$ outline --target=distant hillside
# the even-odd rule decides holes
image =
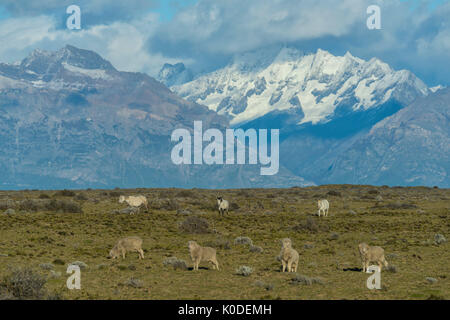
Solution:
[[[192,128],[194,120],[202,120],[204,129],[210,127],[221,129],[228,127],[228,120],[205,107],[182,99],[156,80],[144,74],[117,71],[111,64],[94,52],[67,46],[55,52],[36,50],[19,64],[0,64],[0,147],[2,151],[0,158],[1,188],[70,188],[157,187],[195,187],[216,188],[235,187],[301,185],[310,184],[281,167],[279,175],[261,178],[258,166],[176,166],[171,163],[170,153],[173,146],[170,140],[171,131],[179,127]]]

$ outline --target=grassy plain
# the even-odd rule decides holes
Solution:
[[[450,242],[435,243],[435,234],[450,237],[450,190],[420,187],[409,188],[342,185],[329,185],[317,187],[281,189],[203,190],[163,189],[42,191],[0,191],[0,285],[16,268],[29,268],[48,278],[44,288],[64,299],[450,299]],[[381,274],[382,290],[370,290],[365,286],[369,274],[362,273],[357,245],[361,242],[382,246],[385,250],[387,260],[392,267]],[[280,251],[280,238],[289,237],[300,254],[298,274],[320,279],[319,283],[304,284],[293,281],[295,274],[280,272],[281,264],[276,258]],[[199,271],[193,271],[187,247],[188,240],[196,240],[199,244],[216,247],[221,270],[216,272],[208,263],[201,263]],[[146,259],[138,260],[138,253],[129,253],[125,260],[109,260],[106,255],[119,238],[132,235],[141,236]],[[117,202],[120,194],[129,195],[142,194],[148,197],[149,210],[133,215],[114,212],[127,206]],[[66,285],[68,263],[80,260],[89,266],[81,271],[81,290],[67,290]],[[190,216],[204,218],[208,224],[208,233],[192,233],[181,230],[180,225]],[[215,198],[219,194],[230,201],[232,209],[226,217],[220,217],[217,211]],[[329,217],[317,217],[317,199],[329,199],[330,208]],[[186,261],[189,269],[176,269],[162,262],[173,256]],[[235,244],[234,240],[239,236],[251,238],[254,246],[262,248],[262,252],[251,250],[249,245]],[[249,276],[238,275],[235,270],[242,265],[251,267],[253,271]],[[196,226],[191,226],[193,232],[197,231]],[[429,276],[438,281],[427,280]]]

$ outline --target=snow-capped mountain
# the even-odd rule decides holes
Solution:
[[[450,186],[448,161],[449,123],[448,111],[449,101],[444,86],[429,88],[411,72],[406,70],[395,71],[387,64],[375,58],[366,61],[353,56],[348,52],[343,56],[335,56],[323,50],[307,55],[293,48],[272,49],[238,55],[226,66],[213,72],[197,76],[193,80],[180,85],[175,85],[170,88],[188,100],[202,104],[228,118],[234,127],[253,128],[281,128],[280,162],[293,173],[317,184],[338,183],[408,185],[429,185]]]
[[[348,52],[343,56],[335,56],[326,51],[319,49],[315,54],[305,54],[293,48],[284,48],[278,51],[273,49],[252,52],[237,56],[226,67],[198,77],[192,81],[179,85],[173,85],[171,89],[188,100],[205,105],[222,115],[226,115],[234,127],[256,120],[273,115],[279,118],[280,114],[287,113],[291,123],[300,125],[307,123],[313,124],[323,123],[353,112],[361,112],[394,102],[404,106],[412,102],[415,98],[427,95],[430,91],[423,82],[407,70],[395,71],[386,64],[376,58],[366,61],[353,56]],[[398,111],[395,107],[392,112]]]
[[[8,64],[0,63],[0,88],[17,87],[44,87],[56,90],[65,89],[77,89],[84,88],[90,84],[95,83],[96,85],[103,84],[118,77],[119,73],[111,64],[92,51],[78,49],[69,45],[55,52],[45,51],[38,49],[34,50],[29,56],[19,63],[13,64]]]
[[[242,187],[294,185],[311,184],[280,166],[280,175],[261,177],[257,166],[177,166],[171,163],[171,151],[173,144],[169,138],[173,130],[180,127],[191,129],[195,120],[201,120],[205,129],[209,127],[223,129],[229,126],[227,119],[204,106],[180,98],[161,83],[145,74],[118,71],[107,61],[94,52],[67,46],[55,52],[36,50],[18,64],[0,64],[0,150],[0,188],[67,188],[158,187]]]
[[[178,63],[174,65],[166,63],[162,68],[157,76],[157,80],[158,80],[167,86],[179,85],[190,81],[193,79],[193,75],[191,71],[185,67],[184,63]]]
[[[377,59],[366,61],[350,56],[336,57],[322,50],[306,55],[292,49],[266,50],[240,55],[228,66],[171,88],[189,99],[178,96],[162,83],[144,74],[118,71],[107,61],[94,52],[67,46],[55,52],[36,50],[18,64],[0,64],[0,175],[0,189],[10,188],[161,187],[173,186],[219,188],[236,187],[284,187],[328,183],[364,183],[402,185],[422,184],[449,187],[449,90],[441,87],[430,89],[409,71],[395,71]],[[175,166],[170,160],[171,148],[170,135],[175,128],[183,127],[192,130],[194,120],[202,120],[204,129],[209,127],[224,129],[231,125],[270,128],[280,128],[280,172],[274,176],[260,176],[259,166],[244,165],[226,166]],[[179,84],[186,80],[187,69],[181,65],[166,65],[159,79]]]

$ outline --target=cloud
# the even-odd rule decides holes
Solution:
[[[191,0],[187,2],[178,0],[167,0],[162,9],[157,7],[163,0],[134,0],[123,2],[104,0],[83,0],[77,1],[82,10],[82,30],[75,32],[64,29],[65,9],[72,1],[61,0],[23,1],[3,0],[1,5],[6,9],[10,17],[0,20],[0,41],[9,45],[0,47],[0,61],[18,60],[35,48],[54,50],[69,44],[96,51],[109,60],[119,69],[133,71],[142,71],[154,76],[165,62],[184,62],[197,71],[210,71],[225,64],[236,54],[266,47],[286,45],[296,47],[307,52],[321,48],[336,54],[343,54],[349,50],[353,55],[366,59],[378,57],[397,69],[410,69],[430,85],[450,84],[450,75],[444,67],[448,63],[450,40],[450,0],[420,0],[421,5],[415,6],[416,0],[245,0]],[[381,6],[382,30],[368,30],[366,26],[366,8],[374,3]]]
[[[151,10],[157,8],[161,0],[132,0],[122,1],[100,0],[80,0],[76,1],[70,0],[42,0],[38,1],[32,0],[2,0],[1,5],[12,15],[16,17],[34,17],[40,15],[48,15],[58,17],[61,22],[67,17],[66,12],[67,7],[74,4],[79,6],[81,9],[84,25],[88,26],[116,21],[127,21],[135,19],[138,16],[147,14]],[[57,27],[63,27],[62,23]]]
[[[200,0],[196,5],[185,8],[176,14],[171,21],[160,25],[157,34],[149,40],[149,48],[158,51],[165,56],[195,59],[199,62],[192,67],[199,69],[209,65],[212,70],[215,65],[225,63],[232,55],[273,45],[285,45],[294,46],[305,51],[314,51],[319,47],[336,54],[343,54],[347,51],[366,60],[376,56],[392,65],[396,69],[408,68],[431,85],[450,82],[450,75],[440,66],[426,58],[435,57],[435,62],[449,60],[448,45],[449,41],[448,34],[450,0],[421,0],[419,6],[404,0],[343,0],[338,2],[334,0],[232,0],[222,1]],[[382,30],[370,30],[366,27],[367,7],[373,3],[381,7]]]
[[[154,76],[164,62],[175,63],[178,59],[167,58],[159,53],[152,53],[146,46],[147,39],[155,33],[159,18],[157,14],[150,13],[132,22],[122,22],[118,21],[108,24],[102,24],[76,31],[57,28],[57,21],[54,17],[48,16],[9,18],[0,22],[0,38],[2,43],[6,43],[9,45],[0,47],[0,62],[14,62],[23,58],[36,48],[51,50],[56,50],[68,44],[95,51],[110,61],[117,69],[126,71],[145,72]]]
[[[328,35],[340,36],[349,32],[354,24],[363,19],[361,12],[365,12],[364,2],[356,2],[352,0],[342,0],[337,7],[335,2],[327,0],[305,0],[301,1],[283,0],[252,0],[244,1],[238,0],[216,1],[201,0],[195,5],[187,8],[178,13],[173,19],[161,28],[158,39],[161,45],[165,43],[174,43],[186,40],[203,50],[212,53],[221,53],[230,54],[250,50],[280,42],[289,42],[320,37]]]
[[[20,54],[24,49],[42,41],[49,37],[54,27],[54,19],[47,16],[37,16],[39,17],[27,18],[11,18],[1,21],[0,22],[0,38],[2,44],[8,44],[0,46],[0,56],[3,61],[15,61]]]

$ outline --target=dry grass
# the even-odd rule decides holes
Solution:
[[[0,191],[0,279],[9,276],[11,268],[30,267],[48,278],[45,288],[50,292],[59,292],[64,299],[429,299],[450,298],[450,286],[448,262],[450,258],[449,242],[435,242],[436,233],[450,238],[450,190],[419,187],[413,188],[335,185],[317,187],[280,189],[211,190],[149,189],[124,190],[40,191]],[[382,290],[368,290],[365,285],[368,274],[362,273],[357,246],[360,242],[382,246],[385,250],[387,259],[396,272],[382,272]],[[298,274],[307,275],[309,279],[325,279],[321,285],[291,285],[296,274],[280,272],[281,264],[276,258],[279,253],[279,240],[288,236],[300,254]],[[221,271],[213,270],[209,263],[202,263],[198,271],[193,272],[187,244],[190,239],[216,248]],[[108,260],[106,256],[118,239],[134,235],[142,237],[145,259],[139,262],[137,254],[128,254],[125,260]],[[118,203],[119,194],[142,194],[148,197],[150,209],[148,214],[144,209],[136,215],[110,213],[127,207]],[[65,289],[67,264],[81,260],[90,267],[81,271],[81,291]],[[177,210],[187,210],[208,223],[207,233],[196,233],[199,223],[187,224],[189,230],[183,231],[179,228],[190,215],[177,214]],[[215,206],[215,198],[218,192],[237,206],[228,216],[220,217]],[[316,217],[317,201],[321,197],[330,201],[329,217]],[[248,246],[235,244],[234,239],[243,236],[248,237],[264,251],[252,252]],[[162,263],[171,256],[187,262],[189,269],[171,267]],[[244,265],[252,267],[252,273],[246,277],[238,276],[235,270]],[[61,273],[61,277],[49,277],[51,272]],[[9,208],[16,210],[14,214],[3,214]],[[40,266],[53,264],[52,271]],[[255,283],[271,284],[269,289]],[[426,281],[427,277],[435,278],[437,282]]]

